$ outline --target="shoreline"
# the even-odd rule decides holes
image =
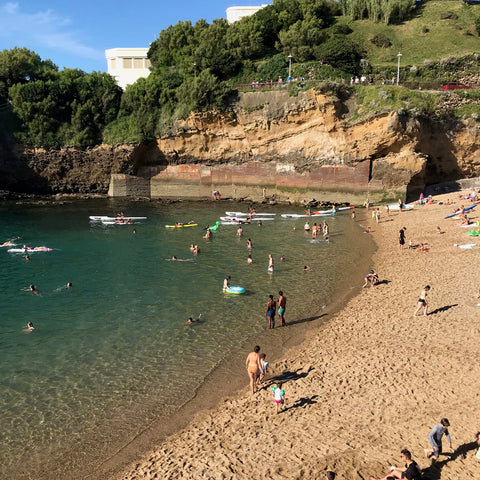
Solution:
[[[274,331],[265,330],[259,335],[245,341],[243,345],[239,346],[230,358],[224,358],[206,378],[197,390],[193,398],[189,400],[176,411],[171,413],[167,421],[161,416],[117,452],[97,466],[95,472],[85,476],[84,479],[117,479],[129,464],[137,461],[156,444],[162,444],[189,427],[197,418],[208,415],[223,404],[234,400],[248,388],[248,378],[244,369],[245,356],[251,350],[251,346],[258,343],[262,346],[262,351],[267,351],[270,362],[281,362],[291,349],[303,344],[309,334],[314,335],[321,327],[329,322],[343,307],[345,303],[360,293],[364,272],[371,267],[373,254],[376,249],[374,240],[369,238],[370,249],[362,259],[361,264],[350,278],[350,286],[336,297],[328,306],[325,312],[321,311],[308,318],[291,321],[285,330],[278,327]]]
[[[120,474],[113,473],[112,479],[171,478],[321,478],[321,472],[327,469],[335,470],[339,479],[381,477],[389,464],[399,464],[398,455],[401,448],[408,448],[429,478],[438,478],[440,468],[442,480],[476,477],[479,467],[469,450],[465,458],[457,452],[432,468],[423,456],[429,430],[442,416],[450,419],[454,448],[470,443],[480,428],[475,409],[480,385],[480,368],[477,361],[480,326],[476,296],[479,286],[472,273],[479,258],[478,250],[460,250],[452,244],[475,243],[455,221],[442,219],[454,207],[436,204],[386,216],[382,207],[382,221],[377,226],[367,217],[365,223],[374,227],[371,234],[379,247],[374,256],[374,265],[383,283],[366,289],[347,301],[343,308],[273,363],[266,386],[276,379],[283,379],[288,403],[284,412],[275,416],[270,392],[265,388],[252,397],[245,379],[243,388],[232,397],[223,398],[215,408],[199,412],[186,428],[170,436]],[[418,296],[425,284],[433,285],[430,299],[432,314],[426,317],[412,317]],[[398,250],[398,229],[407,226],[406,238],[426,244],[430,252]],[[448,198],[448,194],[435,197],[436,201]],[[446,233],[437,235],[437,224]],[[461,204],[455,195],[455,206]]]

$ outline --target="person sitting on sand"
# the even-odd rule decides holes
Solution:
[[[437,233],[440,234],[444,234],[445,232],[441,230],[440,226],[437,226]]]
[[[379,280],[378,277],[378,276],[374,270],[370,270],[370,274],[369,272],[364,278],[365,282],[363,286],[363,288],[367,287],[369,284],[372,285],[372,286],[377,284]]]
[[[201,315],[203,314],[199,314],[198,318],[195,318],[195,319],[191,317],[189,317],[186,323],[187,324],[192,324],[200,321]]]
[[[411,458],[411,454],[409,450],[403,449],[401,452],[401,458],[405,463],[405,467],[399,467],[391,466],[386,476],[378,480],[387,480],[404,478],[408,480],[421,480],[421,472],[420,468],[416,462]],[[373,476],[370,480],[376,480]]]
[[[427,316],[428,303],[426,299],[427,294],[431,287],[429,285],[425,286],[420,295],[418,302],[417,308],[413,316],[417,316],[418,313],[423,307],[424,311],[424,316]]]

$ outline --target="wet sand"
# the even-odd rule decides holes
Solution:
[[[475,298],[480,286],[477,270],[480,252],[480,238],[466,236],[470,229],[458,227],[459,219],[443,219],[464,201],[451,194],[434,197],[436,201],[454,200],[456,205],[426,205],[407,212],[386,214],[383,207],[380,224],[373,222],[369,212],[357,211],[358,222],[373,229],[370,234],[379,246],[373,262],[382,283],[364,289],[327,322],[308,332],[305,342],[290,348],[285,356],[272,362],[264,387],[254,395],[249,392],[247,375],[244,371],[245,387],[231,396],[223,398],[214,409],[200,411],[184,429],[156,445],[112,480],[167,479],[323,479],[325,469],[334,470],[338,479],[365,479],[383,476],[389,465],[400,465],[400,450],[407,447],[425,472],[425,479],[455,480],[480,477],[480,461],[475,460],[471,443],[480,427],[478,416],[480,384],[480,364],[478,360],[478,343],[480,335],[480,299]],[[444,441],[444,454],[433,468],[424,456],[429,431],[443,416],[450,420],[453,452]],[[282,379],[287,401],[284,411],[276,415],[270,385]],[[428,316],[413,316],[421,289],[430,284]],[[398,230],[405,225],[407,241],[427,246],[428,252],[398,247]],[[453,245],[477,243],[476,248],[463,250]],[[476,207],[471,215],[472,220],[480,219]],[[237,369],[244,369],[243,358]],[[437,225],[445,232],[438,235]]]

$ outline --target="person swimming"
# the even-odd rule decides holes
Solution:
[[[186,323],[187,324],[192,324],[200,321],[201,315],[203,314],[199,314],[198,318],[195,318],[195,319],[191,317],[189,317]]]

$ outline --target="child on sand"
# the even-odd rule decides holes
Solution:
[[[276,413],[278,414],[281,410],[282,408],[285,403],[285,393],[283,389],[282,388],[282,383],[280,382],[276,384],[278,385],[273,385],[272,387],[272,391],[274,395],[274,400],[276,404]]]
[[[266,375],[269,364],[266,360],[266,355],[267,354],[264,353],[260,354],[260,374],[258,379],[258,383],[262,383],[265,376]]]

